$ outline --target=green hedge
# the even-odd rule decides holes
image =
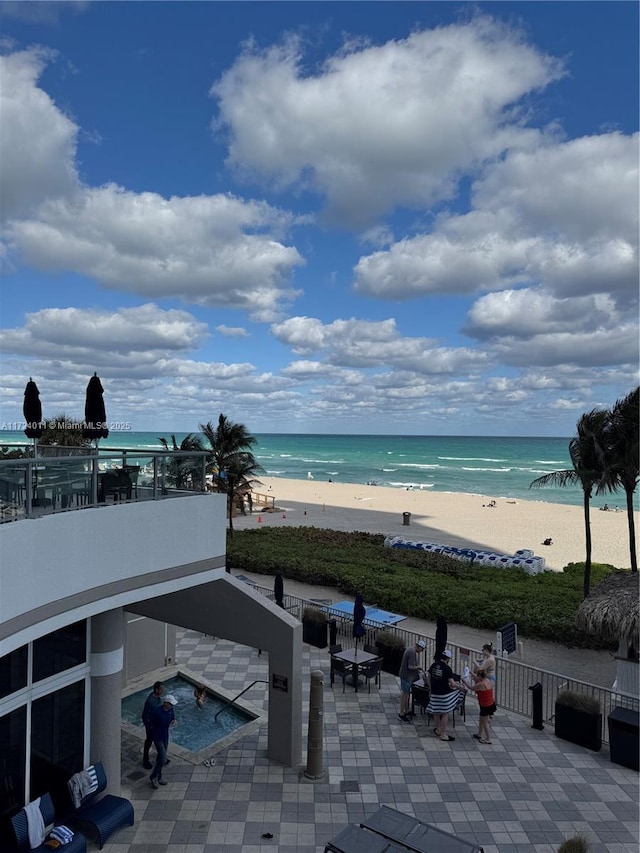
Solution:
[[[270,575],[279,571],[287,578],[311,584],[334,586],[349,597],[360,591],[365,600],[385,609],[433,621],[442,612],[449,622],[494,631],[503,624],[516,621],[520,636],[591,648],[612,648],[597,637],[578,630],[574,624],[574,614],[582,599],[583,563],[571,563],[562,573],[548,572],[531,576],[518,569],[503,569],[469,565],[438,554],[383,547],[384,537],[376,534],[343,532],[311,527],[286,528],[264,527],[253,530],[236,531],[227,541],[227,563],[235,569]],[[592,586],[603,579],[614,567],[595,563],[592,567]]]

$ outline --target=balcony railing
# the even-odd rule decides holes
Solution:
[[[47,454],[25,459],[0,459],[0,523],[41,516],[48,514],[130,501],[153,500],[204,493],[211,489],[211,476],[206,473],[207,451],[140,451],[128,449],[90,452],[87,448],[43,447],[41,451]]]

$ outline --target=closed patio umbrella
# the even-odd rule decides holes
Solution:
[[[366,634],[365,633],[364,620],[366,616],[366,610],[363,603],[363,599],[361,594],[357,593],[355,597],[353,619],[353,635],[356,641],[355,648],[357,654],[358,639]]]
[[[85,417],[82,432],[84,438],[93,439],[107,438],[109,433],[106,422],[106,414],[103,396],[104,390],[100,380],[95,372],[89,381],[86,391],[85,410]]]
[[[25,387],[23,407],[23,415],[26,423],[25,434],[29,438],[37,439],[41,437],[43,433],[42,418],[42,408],[39,396],[39,391],[35,382],[31,378]]]
[[[435,654],[438,659],[445,649],[447,644],[447,623],[445,617],[442,615],[438,615],[436,622],[435,647]]]
[[[277,572],[274,579],[274,599],[276,604],[282,608],[284,608],[284,602],[283,598],[284,592],[283,581],[283,577],[281,573]]]

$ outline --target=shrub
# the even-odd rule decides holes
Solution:
[[[590,846],[587,838],[583,835],[577,835],[572,838],[564,840],[558,849],[558,853],[588,853]]]
[[[567,690],[558,693],[555,703],[590,713],[596,714],[600,713],[600,703],[596,697],[583,693]]]
[[[383,645],[391,648],[404,649],[404,640],[397,635],[390,632],[382,631],[376,637],[376,645],[381,646]]]
[[[327,620],[327,614],[323,611],[317,608],[311,607],[305,607],[303,611],[303,620],[310,622],[321,623],[325,623]]]
[[[353,533],[308,527],[289,528],[261,527],[257,529],[238,531],[227,542],[227,560],[235,569],[270,575],[280,570],[284,577],[310,584],[336,587],[344,594],[353,596],[359,590],[366,602],[375,602],[379,607],[408,616],[434,621],[440,613],[445,613],[449,622],[494,631],[497,626],[516,620],[520,636],[592,648],[615,648],[596,635],[578,630],[574,622],[575,612],[582,600],[583,564],[571,564],[563,573],[549,572],[531,576],[517,569],[506,569],[465,564],[441,554],[383,547],[384,536],[375,534]],[[596,564],[594,571],[598,581],[610,572],[612,567]]]

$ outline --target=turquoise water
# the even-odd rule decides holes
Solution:
[[[193,694],[194,685],[179,675],[164,682],[166,694],[173,694],[179,702],[174,710],[177,722],[170,730],[170,741],[193,752],[198,752],[214,744],[254,719],[249,713],[235,706],[231,707],[214,720],[216,712],[226,705],[226,700],[222,700],[209,694],[202,710],[196,706]],[[150,687],[122,699],[122,719],[142,729],[141,715],[145,700],[151,691]]]
[[[579,487],[529,489],[530,482],[546,473],[571,467],[566,438],[312,435],[308,434],[257,434],[258,443],[253,453],[267,476],[306,480],[309,472],[315,480],[362,484],[372,483],[403,489],[427,489],[437,492],[461,492],[513,499],[582,505],[582,493]],[[100,448],[161,449],[157,434],[150,432],[117,432],[100,442]],[[593,507],[603,505],[625,507],[624,494],[594,497]],[[2,432],[0,443],[25,443],[24,433]],[[184,437],[183,433],[176,436],[179,443]]]

